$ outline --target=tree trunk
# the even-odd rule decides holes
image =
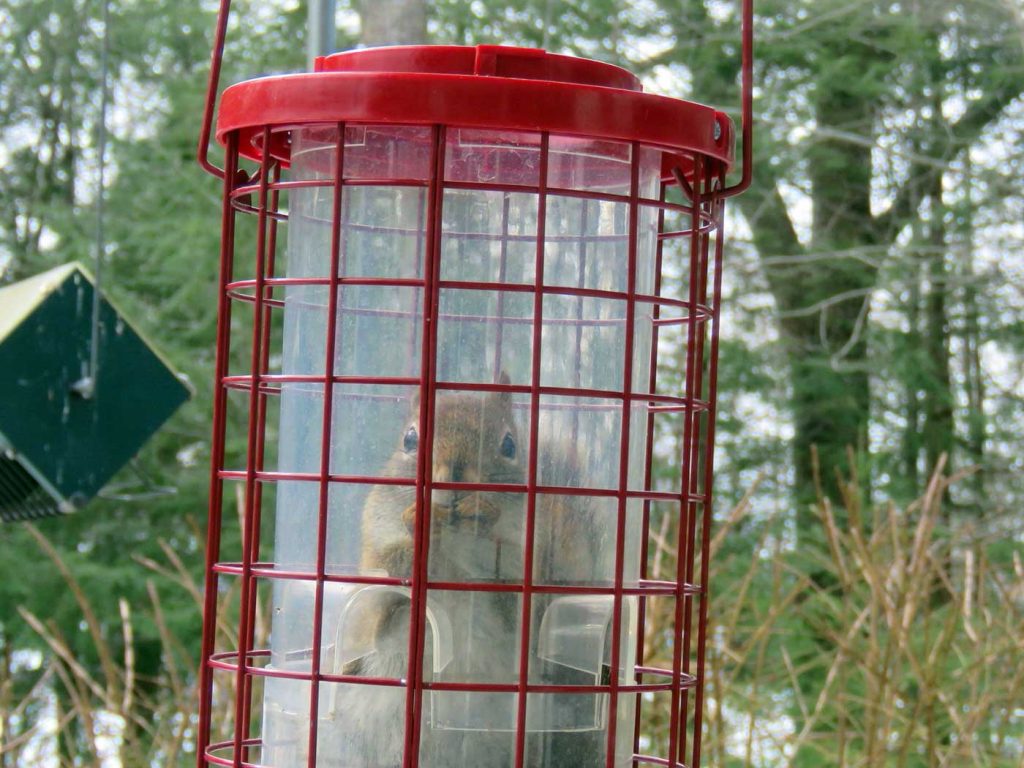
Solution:
[[[919,381],[912,358],[912,351],[921,348],[920,313],[922,278],[917,245],[922,242],[919,225],[915,221],[909,259],[909,289],[910,297],[907,303],[906,315],[909,328],[900,351],[909,362],[910,369],[905,371],[902,376],[906,402],[905,419],[906,423],[901,448],[901,463],[903,482],[897,484],[909,500],[919,492],[920,477],[918,465],[921,447],[920,421],[921,407],[919,392]]]
[[[923,440],[928,478],[932,475],[942,454],[951,456],[954,446],[953,403],[949,357],[949,345],[947,311],[947,293],[948,281],[945,266],[945,230],[942,220],[942,204],[932,198],[933,218],[929,240],[927,295],[925,301],[925,344],[927,375],[924,402]]]
[[[984,408],[985,391],[980,358],[981,334],[976,279],[974,272],[974,204],[971,193],[973,176],[969,153],[965,154],[964,183],[965,197],[961,222],[962,252],[959,260],[963,282],[963,304],[964,318],[962,364],[967,403],[967,437],[966,452],[969,463],[983,468],[973,474],[970,481],[973,494],[972,505],[979,514],[982,509],[981,505],[986,496],[984,463],[985,451],[986,418]]]
[[[421,44],[427,42],[426,5],[424,0],[362,0],[358,6],[362,25],[361,40],[364,45],[371,46],[403,44]]]
[[[950,352],[947,301],[949,282],[946,266],[946,249],[947,243],[945,217],[946,209],[943,198],[943,173],[933,174],[929,187],[930,220],[928,225],[927,278],[927,294],[925,298],[925,350],[927,374],[924,402],[923,440],[928,478],[932,476],[942,455],[948,455],[947,471],[951,468],[954,439],[953,395],[950,368]],[[941,102],[936,95],[933,99],[933,136],[940,136],[942,131]],[[932,74],[933,89],[937,95],[941,86],[940,72]]]
[[[812,252],[833,257],[814,261],[775,289],[790,349],[795,430],[794,449],[797,500],[802,511],[815,496],[811,450],[816,447],[823,493],[834,499],[840,498],[836,474],[848,475],[848,449],[864,450],[870,413],[866,334],[868,304],[877,269],[850,254],[878,243],[870,209],[872,167],[861,146],[822,134],[807,153],[813,210],[812,229]],[[873,135],[875,117],[872,99],[856,89],[855,79],[847,74],[862,61],[865,53],[852,44],[849,51],[836,51],[843,65],[830,70],[820,78],[815,94],[815,111],[819,127]],[[803,519],[798,524],[814,524],[811,519]]]

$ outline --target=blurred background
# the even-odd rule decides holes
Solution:
[[[755,185],[729,211],[724,287],[704,756],[709,766],[1024,766],[1024,32],[1024,1],[1008,0],[758,0]],[[194,161],[217,5],[211,0],[109,0],[109,83],[104,288],[194,386],[197,393],[144,449],[133,469],[79,515],[0,528],[0,766],[173,766],[193,763],[215,324],[220,188]],[[0,22],[0,286],[70,260],[93,260],[104,15],[102,0],[1,0]],[[710,103],[739,117],[739,29],[737,0],[338,0],[337,48],[404,42],[528,45],[614,62],[642,76],[647,91]],[[236,1],[221,83],[305,68],[307,8],[300,0]],[[655,509],[651,574],[675,572],[674,518]],[[651,661],[672,657],[653,606],[644,641]],[[677,435],[667,428],[656,443],[661,476],[677,472]],[[682,351],[665,349],[666,376]],[[641,739],[661,739],[657,721]]]

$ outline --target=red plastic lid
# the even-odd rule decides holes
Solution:
[[[347,72],[410,73],[487,76],[571,83],[641,91],[642,86],[638,78],[623,68],[602,62],[546,52],[542,49],[492,45],[464,46],[397,46],[361,49],[319,57],[315,63],[314,72]]]
[[[229,132],[239,131],[239,153],[251,159],[262,160],[262,130],[328,123],[440,125],[499,130],[542,131],[573,136],[638,142],[681,154],[698,153],[732,164],[735,139],[733,123],[724,113],[698,103],[643,93],[638,78],[622,68],[601,62],[548,53],[539,49],[498,46],[399,46],[351,51],[318,58],[313,73],[267,77],[238,83],[223,91],[215,135],[223,145]],[[274,130],[269,153],[287,164],[290,152],[287,131]]]

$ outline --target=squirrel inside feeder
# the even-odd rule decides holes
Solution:
[[[427,575],[433,582],[522,583],[527,510],[526,493],[461,489],[434,489],[431,498]],[[528,446],[516,424],[511,392],[439,394],[435,400],[431,474],[433,482],[526,485]],[[428,632],[423,670],[425,680],[514,683],[518,678],[521,596],[517,591],[477,591],[430,589],[427,605],[444,612],[452,628],[451,660],[441,671],[431,668]],[[594,584],[608,573],[607,527],[596,523],[590,497],[555,493],[536,493],[532,577],[534,584]],[[404,579],[411,577],[418,489],[408,485],[377,485],[372,488],[363,507],[361,569]],[[364,608],[354,632],[362,635],[361,645],[375,650],[344,665],[342,674],[405,679],[408,670],[409,600],[388,591]],[[508,729],[456,728],[455,736],[423,729],[420,754],[432,765],[507,766],[512,741]],[[404,696],[394,696],[395,689],[374,687],[380,701],[368,692],[357,715],[367,739],[361,750],[372,765],[399,765],[403,746],[392,734],[401,732],[405,714]],[[540,440],[536,478],[539,486],[583,487],[575,446],[564,440]],[[414,477],[422,446],[419,434],[419,395],[413,397],[410,416],[382,473],[386,477]],[[603,739],[595,738],[571,747],[577,765],[588,765],[603,753]],[[551,596],[537,593],[532,602],[535,628]],[[508,375],[502,372],[498,384],[509,385]],[[510,724],[516,725],[513,704]]]

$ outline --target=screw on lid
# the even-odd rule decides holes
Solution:
[[[492,45],[462,46],[396,46],[369,48],[338,53],[317,58],[314,72],[357,72],[402,73],[500,77],[599,86],[632,91],[643,91],[639,79],[625,69],[602,62],[550,53],[542,49]]]

